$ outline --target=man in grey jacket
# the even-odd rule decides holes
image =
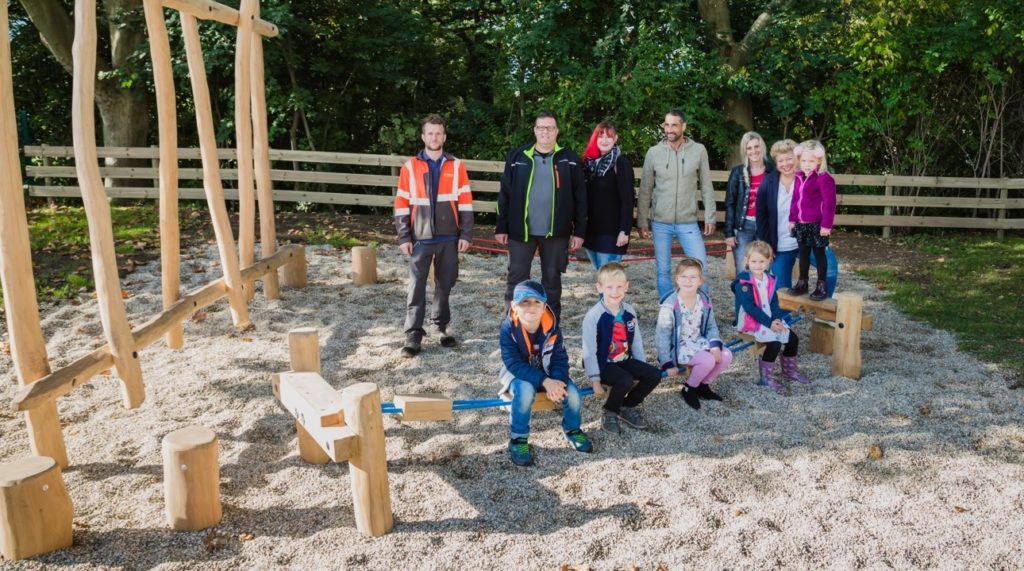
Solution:
[[[703,237],[714,233],[716,208],[707,151],[704,146],[684,136],[687,125],[683,113],[672,109],[666,115],[662,125],[664,140],[649,149],[645,157],[638,199],[638,226],[643,237],[648,238],[653,235],[659,300],[675,290],[671,280],[671,258],[673,239],[679,240],[685,254],[700,261],[706,269],[706,251]],[[702,234],[698,217],[697,191],[699,186],[704,206],[704,225]],[[706,283],[700,288],[707,293]]]

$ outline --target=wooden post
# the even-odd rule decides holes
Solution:
[[[321,370],[318,329],[305,327],[291,330],[288,335],[289,351],[291,370],[295,372],[312,372],[320,374]],[[300,422],[296,420],[295,424],[298,437],[299,453],[301,458],[308,463],[315,464],[325,464],[330,462],[330,458]]]
[[[41,456],[31,456],[0,465],[0,555],[7,560],[21,559],[67,547],[72,544],[72,529],[73,507],[62,478],[60,469],[54,459]]]
[[[20,166],[14,104],[7,3],[0,3],[0,282],[3,288],[5,312],[12,359],[19,383],[26,386],[50,374],[50,367],[40,322],[31,257],[31,252]],[[34,454],[52,457],[63,468],[69,464],[55,402],[51,399],[27,411],[25,417],[30,439],[31,450]]]
[[[882,238],[889,238],[891,234],[891,226],[884,226],[882,230]],[[890,198],[893,196],[892,187],[891,185],[887,185],[885,188],[884,194],[886,198]],[[889,217],[892,212],[892,206],[887,204],[884,208],[884,216]]]
[[[373,284],[377,282],[376,261],[375,248],[367,246],[357,246],[352,248],[351,252],[352,258],[352,279],[355,285],[362,285]]]
[[[836,297],[837,304],[836,319],[836,328],[834,336],[832,366],[833,375],[859,379],[861,375],[861,362],[860,339],[862,318],[863,298],[859,295],[848,293],[839,293]]]
[[[304,288],[307,284],[307,263],[304,248],[300,248],[293,253],[293,260],[283,267],[283,283],[288,287],[298,289]]]
[[[75,152],[76,169],[88,222],[93,271],[101,320],[118,375],[122,382],[122,398],[126,407],[134,408],[140,405],[145,397],[141,368],[124,305],[117,268],[110,209],[107,195],[100,176],[96,147],[94,102],[96,74],[96,0],[76,0],[74,14],[76,32],[73,47],[73,59],[72,130]]]
[[[232,231],[225,203],[217,153],[211,104],[197,22],[194,16],[182,12],[180,17],[184,37],[195,108],[204,176],[204,185],[218,246],[233,322],[238,329],[245,329],[251,327]]]
[[[219,488],[218,439],[213,430],[200,426],[190,426],[170,433],[163,438],[162,449],[164,477],[165,511],[167,521],[172,529],[186,531],[200,530],[218,524],[223,516]]]
[[[1009,198],[1009,191],[1007,185],[1007,180],[1005,177],[1002,181],[1003,186],[1000,190],[1000,199],[1002,203],[997,216],[1000,223],[1005,223],[1006,217],[1006,204]],[[1001,240],[1005,238],[1005,229],[1001,227],[997,229],[997,238]]]
[[[836,329],[832,323],[819,320],[812,321],[810,337],[808,344],[808,350],[812,352],[824,355],[832,355],[834,338]]]
[[[277,250],[273,190],[270,172],[268,123],[265,90],[264,59],[261,34],[252,34],[251,106],[253,135],[254,165],[259,212],[261,259],[270,258]],[[266,299],[280,299],[278,273],[276,269],[263,276],[263,292]],[[254,17],[259,20],[260,5],[256,2]]]
[[[48,156],[41,157],[43,167],[46,168],[50,166],[51,160]],[[47,175],[44,179],[44,185],[48,187],[52,187],[52,178]],[[55,203],[54,197],[48,195],[47,200],[47,204],[52,207]]]
[[[148,31],[155,86],[160,141],[159,180],[156,184],[160,190],[159,196],[161,275],[163,309],[167,310],[180,299],[180,239],[176,110],[175,93],[169,42],[161,0],[144,0],[144,9]],[[165,338],[168,348],[179,349],[184,345],[183,328],[180,322],[169,329]]]
[[[255,214],[252,125],[250,90],[252,40],[255,35],[253,31],[254,6],[259,0],[241,0],[239,12],[240,16],[236,31],[234,116],[235,120],[238,175],[239,228],[239,254],[241,266],[247,267],[254,262],[255,233]],[[254,296],[254,280],[245,284],[246,299],[251,300]]]
[[[393,526],[393,518],[391,504],[380,394],[377,386],[372,383],[358,383],[347,388],[342,392],[346,423],[359,436],[358,453],[349,459],[352,484],[354,513],[358,530],[367,536],[378,537],[389,532]]]
[[[726,257],[726,261],[725,278],[729,280],[735,279],[737,273],[737,269],[735,261],[733,248],[727,246]]]

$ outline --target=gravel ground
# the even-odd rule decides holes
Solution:
[[[347,465],[309,466],[299,460],[292,417],[280,408],[270,392],[269,375],[288,368],[286,332],[302,325],[320,329],[324,377],[338,389],[355,382],[378,382],[385,401],[402,392],[440,392],[456,398],[492,398],[497,390],[497,333],[503,305],[504,258],[467,254],[453,298],[454,328],[461,346],[449,351],[428,337],[424,353],[411,361],[400,358],[406,265],[395,246],[378,249],[380,284],[353,287],[348,252],[320,246],[309,250],[310,284],[302,291],[284,289],[281,301],[256,298],[250,307],[255,331],[234,333],[224,300],[186,324],[186,347],[177,353],[157,345],[142,352],[148,399],[136,411],[122,408],[116,378],[101,376],[58,401],[72,465],[64,474],[75,508],[73,547],[26,561],[2,564],[5,569],[78,568],[234,569],[239,568],[459,569],[468,568],[565,569],[797,568],[1024,568],[1024,439],[1022,391],[1010,391],[990,368],[957,350],[952,336],[902,316],[884,301],[884,294],[852,275],[843,274],[839,290],[861,293],[876,325],[863,335],[863,375],[860,381],[831,377],[829,358],[807,353],[801,363],[816,382],[782,397],[754,385],[754,358],[742,352],[715,386],[727,399],[692,412],[678,397],[679,381],[667,381],[645,403],[653,430],[613,436],[599,431],[600,403],[588,397],[583,425],[596,443],[595,455],[576,454],[561,438],[558,413],[539,413],[533,421],[534,468],[515,468],[506,457],[507,415],[497,410],[459,412],[450,423],[405,423],[385,418],[395,530],[384,538],[366,539],[355,530]],[[173,532],[164,525],[160,438],[190,423],[211,427],[219,435],[224,521],[208,532]],[[96,347],[102,335],[94,299],[43,308],[45,333],[55,369]],[[572,264],[564,280],[564,330],[575,377],[581,379],[579,333],[583,314],[595,300],[590,266]],[[142,266],[125,281],[129,316],[138,324],[160,309],[158,266]],[[651,350],[656,309],[652,262],[632,263],[630,295]],[[0,410],[0,462],[29,453],[21,418]],[[732,304],[720,257],[712,261],[710,281],[723,336],[732,338]],[[189,290],[219,275],[214,249],[186,255],[182,282]],[[0,376],[14,382],[9,356],[0,361]],[[810,325],[802,321],[796,329],[806,342]],[[876,444],[883,456],[868,457]]]

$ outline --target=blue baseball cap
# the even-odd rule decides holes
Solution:
[[[514,289],[512,303],[516,305],[530,298],[536,299],[545,304],[547,300],[546,291],[542,284],[531,280],[520,282]]]

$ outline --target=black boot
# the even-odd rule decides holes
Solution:
[[[722,397],[711,389],[709,384],[703,384],[703,383],[697,387],[697,396],[701,399],[708,400],[723,401]]]
[[[810,294],[809,299],[815,301],[820,301],[824,300],[827,296],[827,289],[825,280],[818,279],[816,283],[816,287],[814,291]]]
[[[685,384],[681,391],[681,396],[688,406],[689,406],[695,410],[699,410],[701,406],[697,395],[698,389]]]
[[[809,287],[808,280],[805,278],[799,278],[795,284],[790,288],[790,295],[802,295],[808,293]]]

